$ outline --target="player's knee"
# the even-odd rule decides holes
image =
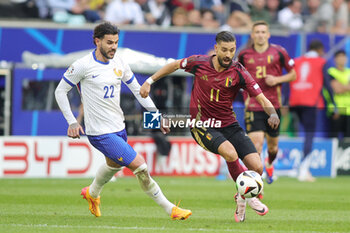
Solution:
[[[272,154],[277,154],[278,150],[278,145],[271,145],[269,146],[268,147],[268,152]]]
[[[238,159],[238,156],[236,152],[234,151],[229,151],[231,152],[223,153],[222,156],[227,162],[232,162]]]
[[[256,164],[252,170],[253,170],[260,174],[261,176],[263,173],[263,166],[261,162],[260,164]]]
[[[137,178],[142,186],[143,189],[147,189],[149,186],[151,182],[151,179],[148,170],[147,166],[145,163],[141,165],[136,169],[135,169],[133,173]]]

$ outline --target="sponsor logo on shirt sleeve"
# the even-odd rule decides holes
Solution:
[[[68,75],[73,74],[74,70],[74,66],[72,65],[70,66],[69,67],[66,72],[67,73],[64,73]]]

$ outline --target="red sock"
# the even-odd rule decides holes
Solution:
[[[239,159],[236,160],[232,162],[228,162],[226,161],[228,168],[229,171],[231,176],[236,183],[237,176],[238,177],[243,171],[247,170],[240,164]]]

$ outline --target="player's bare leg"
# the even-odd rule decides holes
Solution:
[[[243,160],[244,163],[249,170],[253,170],[260,174],[261,175],[263,171],[263,166],[260,157],[258,153],[251,153],[247,155],[246,155]],[[249,206],[258,214],[261,215],[265,215],[268,211],[268,207],[261,202],[258,198],[254,197],[255,198],[246,198]]]
[[[150,197],[168,213],[173,220],[184,220],[188,218],[192,213],[190,210],[182,209],[168,201],[166,197],[165,197],[157,183],[153,180],[148,171],[147,166],[143,157],[137,154],[135,158],[127,167],[132,170],[139,182],[141,187],[148,196]]]
[[[262,150],[263,146],[265,133],[262,131],[256,131],[248,133],[249,138],[250,138],[254,145],[259,155],[261,155]]]
[[[243,162],[248,169],[248,170],[252,170],[255,171],[261,175],[262,175],[263,171],[263,165],[261,161],[261,159],[258,153],[250,153],[244,157]]]
[[[267,183],[270,184],[273,182],[273,175],[274,169],[273,162],[275,159],[277,155],[278,151],[278,137],[272,137],[267,134],[266,135],[268,152],[268,156],[265,160],[265,164],[266,178]]]

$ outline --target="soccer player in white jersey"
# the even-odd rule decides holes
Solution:
[[[72,64],[64,74],[55,92],[57,102],[63,114],[69,125],[67,133],[70,138],[80,138],[80,133],[84,134],[83,129],[74,116],[70,108],[69,101],[66,95],[76,84],[80,90],[82,102],[84,106],[84,115],[86,134],[91,144],[105,155],[106,162],[98,170],[96,176],[91,185],[82,189],[81,194],[88,202],[91,213],[97,217],[101,216],[100,207],[100,193],[104,185],[112,178],[115,173],[119,171],[125,166],[131,169],[139,181],[142,189],[158,204],[170,215],[171,219],[182,220],[186,219],[193,213],[189,210],[182,209],[170,202],[166,199],[157,183],[150,176],[144,158],[135,152],[133,148],[127,143],[127,137],[124,122],[124,116],[120,104],[120,96],[121,82],[123,81],[133,93],[143,107],[150,111],[157,109],[150,98],[144,99],[139,95],[140,86],[128,64],[125,64],[121,58],[116,55],[119,37],[119,29],[114,25],[107,22],[97,25],[94,30],[93,41],[96,46],[95,50],[89,54],[79,59]],[[160,128],[165,133],[169,131],[164,128]]]

